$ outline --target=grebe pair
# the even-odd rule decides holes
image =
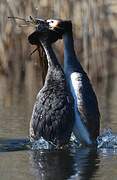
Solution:
[[[100,116],[99,112],[97,99],[90,82],[88,77],[77,58],[75,53],[73,41],[72,26],[71,21],[67,21],[57,20],[49,19],[51,20],[44,21],[38,25],[38,28],[33,34],[29,36],[30,43],[35,44],[41,44],[46,54],[48,62],[48,70],[44,86],[39,93],[34,107],[31,121],[30,126],[30,136],[34,138],[39,138],[42,136],[46,141],[51,141],[57,145],[63,145],[68,143],[72,131],[78,140],[83,144],[88,145],[92,145],[96,139],[99,134]],[[64,73],[61,67],[57,60],[55,55],[52,49],[51,44],[61,38],[63,36],[64,46]]]

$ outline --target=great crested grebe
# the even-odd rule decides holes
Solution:
[[[74,115],[75,120],[73,132],[77,139],[81,141],[82,143],[86,145],[90,145],[94,143],[96,139],[99,134],[100,124],[100,116],[97,99],[89,79],[86,73],[83,69],[80,63],[78,58],[76,56],[74,48],[74,43],[72,29],[72,25],[71,21],[56,20],[52,19],[48,19],[47,21],[49,25],[50,30],[54,32],[53,33],[57,32],[59,35],[63,37],[64,47],[64,72],[66,76],[66,79],[71,92],[74,98],[74,107],[75,117]]]
[[[40,20],[37,28],[36,31],[31,34],[28,38],[29,42],[32,44],[38,45],[40,44],[45,52],[47,58],[48,64],[48,69],[44,85],[42,89],[39,92],[37,96],[35,104],[33,110],[32,117],[30,123],[30,137],[34,139],[38,139],[42,136],[46,141],[50,142],[49,141],[58,146],[60,146],[64,145],[68,143],[73,129],[73,119],[74,121],[73,114],[73,99],[66,82],[66,79],[63,71],[59,63],[51,46],[52,42],[57,41],[55,40],[61,37],[55,32],[51,32],[48,28],[48,24],[46,21]]]

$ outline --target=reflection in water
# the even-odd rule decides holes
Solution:
[[[28,150],[30,145],[30,143],[29,139],[10,139],[0,138],[0,152],[6,152],[15,151]]]
[[[86,148],[82,149],[79,149],[76,153],[75,157],[74,157],[77,164],[77,168],[79,172],[79,177],[80,175],[81,179],[86,179],[88,180],[94,177],[96,173],[97,169],[98,171],[100,161],[98,155],[99,157],[97,150],[95,149]]]
[[[96,89],[96,93],[98,97],[99,107],[100,107],[101,121],[100,120],[101,124],[101,131],[106,128],[107,129],[111,128],[113,132],[117,133],[117,85],[116,80],[117,82],[117,76],[113,76],[109,78],[105,78],[104,81],[98,84]]]
[[[34,151],[30,153],[31,157],[32,169],[33,167],[32,171],[35,176],[41,179],[47,180],[48,179],[54,180],[55,179],[60,180],[69,178],[71,175],[75,174],[73,166],[74,164],[74,160],[72,156],[67,151],[63,151],[57,152],[58,151],[52,152],[46,152]]]
[[[80,178],[83,179],[87,179],[87,180],[93,177],[98,169],[99,167],[99,160],[97,151],[95,149],[85,148],[80,148],[76,150],[74,151],[76,152],[72,152],[68,150],[55,151],[51,152],[47,151],[30,151],[30,160],[32,167],[32,172],[36,177],[37,179],[52,180],[57,180],[72,179],[76,178],[76,179]]]
[[[37,73],[33,72],[31,75],[30,70],[30,66],[32,66],[33,65],[29,63],[27,68],[26,73],[25,79],[21,76],[19,81],[16,77],[13,77],[12,75],[8,77],[0,76],[0,137],[8,138],[19,138],[28,136],[29,123],[32,111],[33,103],[35,101],[35,97],[41,86],[41,82],[39,72]]]

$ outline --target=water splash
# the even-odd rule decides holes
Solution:
[[[100,136],[97,139],[97,148],[100,149],[113,149],[113,150],[117,149],[117,134],[114,134],[111,129],[104,129]],[[32,141],[31,144],[31,149],[34,150],[41,150],[58,149],[56,145],[55,145],[50,142],[45,141],[42,137],[40,139],[36,141]],[[73,134],[72,133],[70,141],[68,145],[62,148],[67,148],[65,147],[73,149],[78,148],[83,145],[80,144],[80,142],[78,142]]]
[[[73,132],[70,139],[70,142],[67,144],[63,146],[59,147],[51,142],[47,142],[47,141],[42,138],[44,137],[39,138],[41,139],[35,140],[30,139],[30,148],[33,150],[55,150],[66,149],[71,148],[72,150],[81,146],[80,142],[78,141],[77,140],[73,134]]]
[[[112,133],[112,130],[110,129],[104,129],[103,133],[97,138],[97,147],[100,148],[108,148],[109,150],[109,148],[113,149],[117,149],[117,134]]]
[[[19,139],[8,139],[0,138],[0,152],[18,151],[25,150],[50,150],[69,149],[75,152],[78,148],[82,147],[82,145],[78,142],[73,134],[72,133],[71,138],[69,144],[65,145],[66,146],[60,147],[58,148],[56,145],[51,142],[48,142],[41,137],[40,139],[36,141],[28,139],[29,138]],[[111,129],[105,129],[101,135],[97,138],[97,148],[102,151],[103,151],[104,154],[108,152],[108,153],[112,153],[111,149],[112,150],[117,154],[117,134],[114,134]]]
[[[55,149],[56,147],[56,146],[50,142],[48,142],[41,137],[39,140],[34,140],[36,141],[32,140],[31,141],[31,149],[34,150],[41,150],[44,149],[42,150]]]

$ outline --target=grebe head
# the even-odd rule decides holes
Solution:
[[[37,24],[36,29],[32,34],[28,36],[28,39],[31,44],[39,45],[40,44],[40,40],[43,40],[41,39],[48,41],[49,43],[53,43],[59,39],[62,39],[62,35],[57,31],[55,31],[51,30],[50,25],[49,27],[49,22],[45,20],[39,19],[35,19],[37,20]]]
[[[60,38],[63,34],[72,30],[72,22],[69,20],[59,20],[53,19],[49,19],[47,20],[49,28],[49,29],[54,32],[57,32],[60,36]]]

